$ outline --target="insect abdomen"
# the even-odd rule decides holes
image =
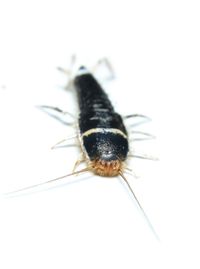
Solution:
[[[87,73],[87,74],[78,75],[74,80],[74,84],[77,91],[79,107],[80,108],[79,123],[80,133],[84,150],[92,164],[94,170],[97,174],[105,176],[116,176],[122,168],[122,162],[127,158],[128,150],[128,145],[127,132],[120,115],[115,112],[111,103],[107,95],[96,80],[91,74]]]
[[[122,120],[121,116],[115,112],[111,103],[108,97],[94,77],[90,74],[85,74],[76,77],[74,82],[77,92],[80,111],[79,118],[79,126],[81,134],[82,134],[90,129],[99,128],[113,128],[121,130],[125,134],[127,134],[125,127]]]

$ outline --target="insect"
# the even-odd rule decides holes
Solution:
[[[69,174],[29,187],[17,191],[20,191],[62,179],[69,176],[85,172],[90,171],[97,175],[107,177],[113,177],[120,176],[124,181],[133,195],[148,222],[150,223],[143,209],[124,174],[127,168],[126,165],[126,161],[129,156],[141,158],[146,158],[153,159],[149,157],[141,155],[131,155],[130,151],[129,138],[128,132],[123,121],[130,118],[142,117],[140,118],[148,119],[146,116],[138,114],[134,114],[123,117],[117,113],[107,95],[92,73],[85,67],[81,66],[75,76],[70,81],[77,94],[79,110],[78,123],[78,131],[76,135],[79,140],[82,153],[82,158],[76,162],[73,172]],[[56,107],[42,106],[42,109],[48,109],[53,110],[64,115],[67,113]],[[87,166],[83,169],[76,171],[76,167],[84,160]],[[141,132],[135,132],[143,135],[151,139],[154,136]],[[107,60],[104,60],[108,67],[111,68]],[[54,147],[67,140],[65,139],[55,145]],[[66,71],[64,72],[68,73],[70,72]]]

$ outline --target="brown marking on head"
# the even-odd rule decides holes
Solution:
[[[102,160],[95,160],[90,163],[90,166],[92,170],[93,170],[95,174],[102,176],[106,176],[111,177],[119,175],[119,174],[122,170],[123,162],[119,160],[108,161]]]

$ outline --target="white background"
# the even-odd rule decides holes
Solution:
[[[200,201],[199,174],[199,99],[200,43],[199,30],[200,22],[198,1],[25,1],[11,1],[7,0],[0,3],[0,188],[1,192],[0,207],[0,267],[5,269],[10,268],[164,268],[199,268],[199,247],[200,234],[199,207]],[[51,145],[73,133],[73,129],[66,127],[35,107],[42,104],[58,106],[72,112],[76,110],[76,99],[72,92],[62,90],[67,82],[67,78],[56,70],[57,66],[67,67],[72,53],[77,53],[79,63],[93,66],[100,57],[108,57],[115,69],[117,79],[103,84],[113,103],[121,114],[140,113],[150,116],[154,121],[138,126],[137,130],[149,131],[157,136],[156,141],[135,142],[131,145],[138,151],[157,156],[161,159],[157,162],[133,159],[129,165],[140,178],[135,180],[130,174],[127,177],[151,221],[162,242],[157,241],[146,221],[126,188],[119,179],[106,179],[88,174],[67,179],[30,192],[9,198],[3,197],[4,193],[51,179],[71,172],[74,163],[78,157],[78,149],[72,147],[51,151]]]

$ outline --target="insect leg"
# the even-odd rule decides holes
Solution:
[[[125,170],[127,174],[129,174],[135,178],[137,179],[140,177],[137,175],[136,174],[131,168],[127,167],[125,167],[124,170]]]
[[[81,154],[81,156],[79,158],[75,163],[72,171],[75,172],[76,169],[80,164],[81,163],[85,161],[83,154]]]
[[[147,116],[140,114],[130,114],[125,116],[122,118],[126,119],[138,117],[144,118],[148,120],[150,120],[152,119]]]
[[[51,149],[56,149],[58,145],[59,145],[67,141],[78,137],[78,135],[74,135],[67,137],[67,138],[60,141],[56,143],[56,144],[51,147]]]
[[[128,157],[138,158],[150,160],[155,161],[160,160],[158,158],[150,155],[145,154],[141,154],[133,153],[134,154],[129,154]]]
[[[155,138],[155,136],[145,132],[139,131],[131,131],[131,133],[136,134],[141,134],[145,136],[152,137],[150,138]]]
[[[61,109],[57,107],[50,106],[44,105],[40,105],[42,106],[36,106],[40,109],[45,112],[52,117],[56,119],[62,123],[66,125],[74,125],[74,121],[72,122],[69,121],[62,117],[69,116],[71,119],[76,120],[76,117],[72,114],[69,112],[64,111]]]
[[[131,138],[131,140],[135,141],[139,141],[143,140],[141,141],[146,140],[155,139],[156,137],[155,136],[145,132],[137,131],[130,131],[130,133],[134,135],[135,134],[143,135],[144,137],[135,138]]]
[[[124,120],[129,120],[131,118],[141,118],[140,121],[129,125],[131,126],[129,127],[134,127],[150,121],[151,121],[151,118],[148,117],[144,115],[140,114],[132,114],[124,116],[123,117]]]
[[[72,118],[75,119],[76,118],[72,113],[65,111],[64,111],[61,109],[57,107],[50,106],[44,105],[40,105],[42,106],[38,106],[38,108],[46,110],[45,109],[55,110],[54,111],[64,114],[62,115],[68,115]]]
[[[132,138],[134,137],[130,138],[129,137],[129,141],[144,141],[154,139],[151,137],[137,138]]]

